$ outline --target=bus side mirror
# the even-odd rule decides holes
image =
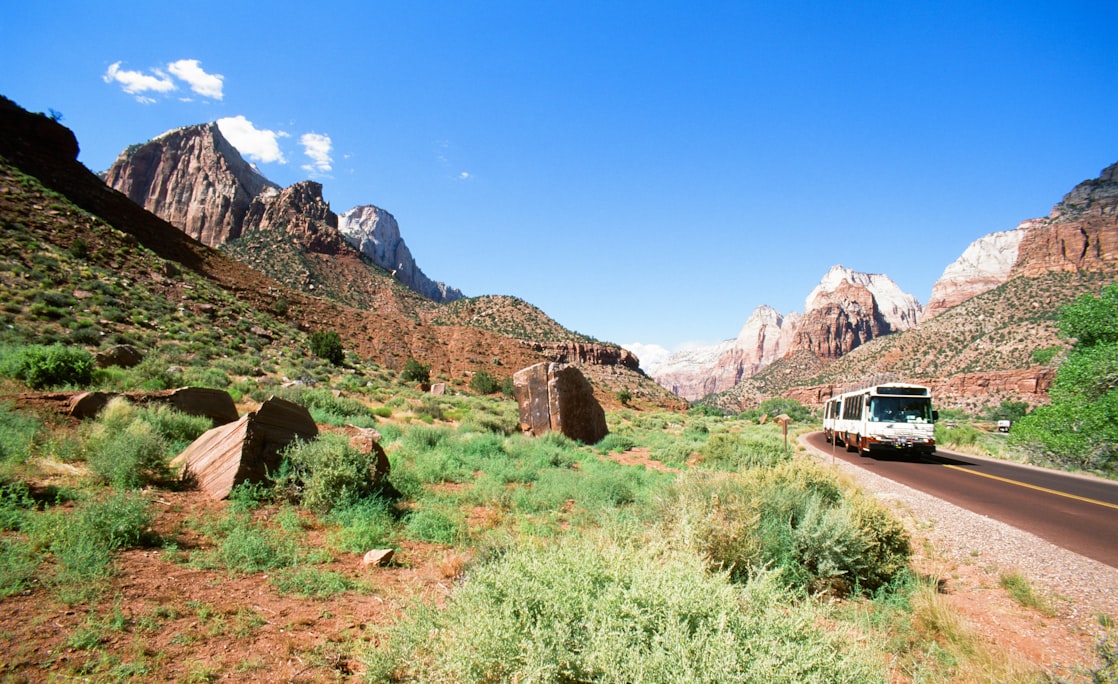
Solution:
[[[933,410],[932,413],[932,420],[933,422],[937,422],[939,418],[938,410]]]

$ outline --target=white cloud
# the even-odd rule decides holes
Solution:
[[[328,135],[313,133],[305,133],[300,138],[300,143],[304,148],[304,153],[312,162],[301,166],[303,170],[313,173],[329,173],[332,169],[332,140]]]
[[[165,93],[178,89],[173,80],[159,69],[154,69],[151,74],[146,74],[139,71],[120,69],[122,62],[118,61],[109,66],[103,77],[103,82],[120,84],[124,92],[137,96],[137,101],[146,104],[153,103],[154,99],[143,94],[148,92]]]
[[[183,59],[168,64],[165,71],[159,67],[150,69],[146,73],[141,71],[121,69],[121,60],[109,66],[102,78],[105,83],[118,83],[124,92],[135,95],[137,101],[147,105],[157,101],[150,94],[165,94],[179,89],[175,78],[183,82],[195,93],[214,100],[221,100],[223,96],[223,76],[219,74],[208,74],[201,67],[198,59]],[[187,98],[179,98],[183,101],[191,101]]]
[[[461,171],[457,176],[458,180],[466,181],[472,178],[471,174],[465,171]]]
[[[621,345],[625,349],[636,355],[640,361],[640,366],[647,373],[653,373],[658,366],[670,356],[671,352],[660,345],[635,342]]]
[[[280,131],[275,131],[264,129],[258,129],[242,115],[218,119],[217,123],[221,132],[240,153],[252,161],[267,163],[277,162],[284,165],[286,160],[279,146],[278,138],[289,137],[287,133]]]
[[[199,60],[193,59],[184,59],[173,62],[167,66],[167,70],[174,76],[187,83],[192,91],[200,95],[217,100],[223,100],[223,75],[206,73],[200,66]]]

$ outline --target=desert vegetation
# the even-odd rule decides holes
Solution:
[[[593,446],[553,434],[531,439],[518,433],[515,403],[499,394],[428,396],[386,370],[357,362],[341,370],[307,352],[304,360],[323,377],[315,386],[251,387],[230,368],[244,406],[275,393],[307,406],[324,432],[316,442],[293,444],[273,479],[236,488],[227,502],[209,502],[183,487],[168,467],[169,459],[208,426],[206,420],[115,400],[94,420],[78,423],[4,404],[0,448],[0,605],[22,617],[1,623],[9,644],[3,675],[20,677],[44,667],[60,675],[112,680],[157,676],[185,681],[251,678],[266,670],[307,680],[430,681],[893,681],[999,680],[1046,681],[1044,672],[973,640],[935,597],[936,580],[912,569],[910,537],[886,509],[804,453],[785,445],[779,426],[747,417],[668,413],[627,408],[609,413],[610,436]],[[350,423],[377,428],[393,468],[387,483],[370,480],[370,462],[333,429]],[[137,572],[189,575],[197,586],[177,587],[175,594],[136,595]],[[150,383],[140,372],[95,372],[89,386]],[[1044,597],[1030,596],[1025,579],[1011,576],[1005,583],[1035,610],[1045,610]],[[377,547],[396,551],[386,567],[362,569],[360,556]],[[357,623],[333,629],[326,616],[364,606]],[[786,403],[778,407],[797,421],[811,420],[809,412]],[[327,644],[294,636],[332,628]],[[46,635],[28,626],[50,619],[62,626]],[[24,387],[20,375],[6,371],[7,390]],[[275,670],[293,657],[304,664],[297,671]],[[18,356],[22,346],[7,344],[4,358]],[[296,622],[276,618],[282,610],[301,615]]]

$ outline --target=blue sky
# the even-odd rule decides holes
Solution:
[[[270,179],[284,185],[308,178],[320,181],[335,212],[371,203],[393,212],[419,265],[430,276],[473,294],[511,294],[532,302],[568,328],[608,341],[678,346],[733,337],[755,307],[766,303],[785,313],[802,310],[804,298],[833,264],[888,276],[925,303],[936,278],[974,239],[1047,213],[1066,191],[1118,159],[1118,2],[611,2],[557,1],[236,3],[190,2],[9,2],[0,21],[0,92],[31,111],[55,110],[78,136],[82,161],[95,172],[107,168],[122,149],[176,127],[221,119],[240,125],[242,149]]]

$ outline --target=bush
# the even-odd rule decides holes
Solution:
[[[371,492],[375,483],[373,479],[376,463],[375,453],[364,454],[350,445],[348,439],[343,435],[325,432],[312,441],[297,440],[283,451],[284,461],[277,484],[298,499],[305,508],[320,512],[327,512],[334,508],[350,505]]]
[[[120,488],[137,488],[149,483],[159,481],[167,477],[167,443],[157,429],[144,418],[145,412],[118,396],[110,401],[94,423],[88,429],[89,436],[85,446],[87,464],[93,472],[110,485]],[[148,415],[170,415],[153,410]]]
[[[430,379],[430,366],[421,364],[413,358],[409,358],[402,369],[400,376],[403,381],[408,382],[428,383]]]
[[[471,378],[469,382],[469,387],[473,392],[483,395],[493,394],[499,389],[499,385],[497,381],[491,374],[483,370],[479,370]]]
[[[83,348],[71,347],[56,344],[51,346],[36,345],[25,347],[13,354],[6,355],[3,372],[24,382],[33,389],[39,389],[69,385],[78,386],[87,385],[91,382],[94,364],[93,356]]]
[[[57,511],[35,518],[29,531],[30,537],[53,552],[60,565],[60,581],[85,581],[103,578],[110,573],[112,554],[117,550],[139,545],[147,533],[153,518],[148,500],[142,495],[129,492],[120,492],[104,498],[94,499],[83,502],[71,513]]]
[[[471,570],[468,580],[448,599],[447,608],[426,610],[395,628],[388,648],[380,647],[370,654],[368,677],[373,680],[462,682],[503,681],[580,682],[759,682],[883,682],[883,674],[865,648],[826,630],[813,610],[799,605],[778,586],[762,577],[744,587],[733,586],[722,574],[707,573],[696,558],[687,554],[656,555],[640,549],[575,540],[548,548],[519,548]]]
[[[316,356],[329,362],[334,365],[341,365],[344,360],[344,352],[339,334],[335,331],[316,331],[311,334],[309,340],[311,352]]]
[[[667,493],[661,506],[668,529],[663,536],[689,541],[714,570],[726,570],[738,581],[746,581],[767,569],[779,570],[779,577],[791,587],[812,592],[826,590],[839,595],[876,590],[892,581],[906,567],[910,550],[903,527],[870,498],[843,492],[831,474],[816,466],[789,462],[774,468],[756,468],[740,474],[721,474],[693,471],[681,478]]]

